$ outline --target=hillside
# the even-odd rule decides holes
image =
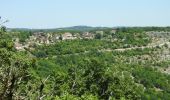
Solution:
[[[109,29],[111,28],[95,28],[80,26],[64,28],[65,32],[57,31],[50,33],[52,31],[36,32],[34,30],[28,31],[22,30],[22,32],[18,30],[7,32],[1,30],[0,43],[0,77],[2,81],[0,81],[0,99],[5,100],[18,99],[25,100],[29,99],[34,100],[38,99],[49,100],[169,100],[170,96],[170,38],[169,40],[170,34],[169,27],[159,27],[155,28],[151,27],[128,27]],[[47,41],[44,42],[38,41],[46,39]],[[56,41],[51,41],[54,36]],[[90,38],[85,36],[90,34]],[[13,38],[18,38],[18,40],[14,40]],[[23,49],[17,48],[21,46]],[[59,36],[61,38],[55,38]]]

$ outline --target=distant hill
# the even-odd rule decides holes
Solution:
[[[98,27],[84,26],[72,26],[74,27],[69,27],[61,28],[59,29],[67,30],[71,30],[84,31],[89,31],[99,29],[106,29],[110,27]]]
[[[39,31],[48,32],[52,32],[67,31],[76,31],[80,32],[89,31],[96,30],[107,29],[110,27],[98,27],[84,26],[74,26],[72,27],[67,27],[59,28],[45,29],[36,29],[22,28],[8,28],[8,30],[13,31]]]

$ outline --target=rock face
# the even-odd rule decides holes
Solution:
[[[17,39],[14,39],[14,48],[19,51],[21,51],[25,50],[23,45],[19,43],[19,38],[15,38]]]
[[[24,46],[23,45],[19,43],[15,43],[14,45],[15,49],[19,51],[23,51],[24,50]]]
[[[170,38],[170,32],[166,32],[162,31],[158,32],[160,31],[150,31],[145,33],[147,34],[151,37],[158,38]]]

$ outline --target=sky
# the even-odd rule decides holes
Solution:
[[[10,20],[9,22],[4,25],[11,28],[52,28],[65,27],[81,25],[92,26],[103,26],[107,27],[124,26],[170,26],[170,0],[0,0],[0,15],[4,21],[6,19]]]

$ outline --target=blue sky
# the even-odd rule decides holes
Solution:
[[[170,0],[0,0],[0,15],[4,19],[9,19],[10,21],[9,23],[5,24],[7,27],[28,28],[50,28],[63,27],[80,25],[97,26],[107,26],[111,27],[116,26],[170,26]]]

